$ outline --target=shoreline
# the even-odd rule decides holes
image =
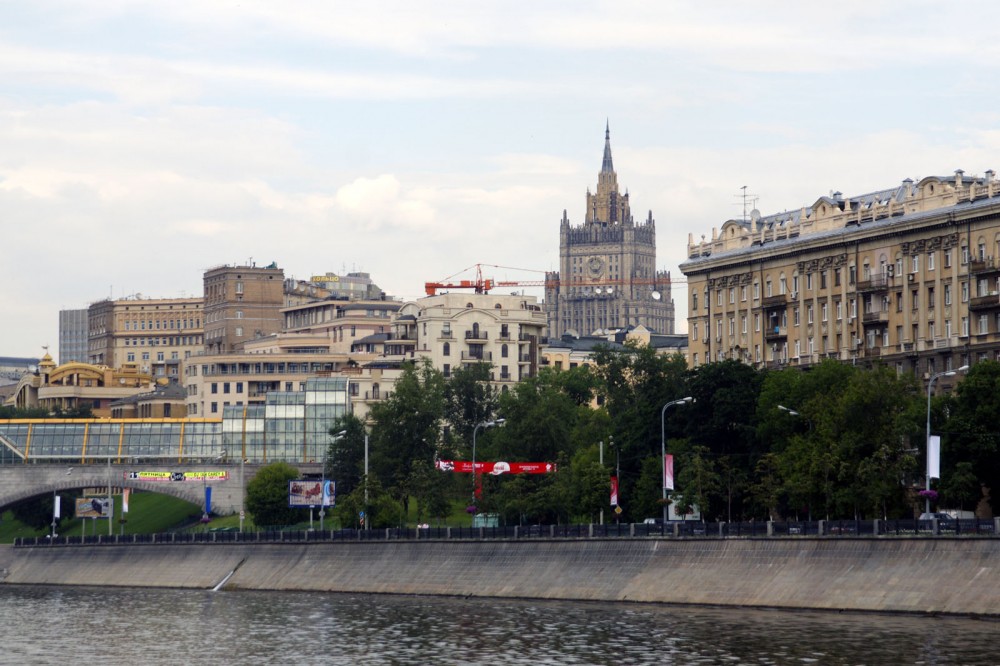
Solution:
[[[1000,620],[1000,542],[992,539],[884,539],[874,538],[830,539],[805,537],[792,539],[608,539],[501,541],[434,541],[166,544],[31,547],[27,548],[0,547],[0,568],[8,571],[1,584],[194,589],[318,591],[333,593],[619,602],[792,611],[895,613]]]

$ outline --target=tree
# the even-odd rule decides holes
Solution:
[[[351,412],[334,420],[330,429],[331,439],[325,461],[325,477],[335,481],[338,494],[348,494],[354,490],[363,478],[364,470],[364,450],[366,434],[364,423]],[[344,433],[338,437],[332,437],[338,433]]]
[[[370,527],[374,528],[397,527],[402,522],[403,516],[400,505],[383,487],[376,477],[369,477],[367,485],[367,505],[365,501],[366,485],[363,480],[350,494],[338,498],[335,512],[342,526],[346,528],[354,527],[359,528],[366,524]],[[360,520],[363,512],[365,516],[365,521]]]
[[[413,492],[411,471],[416,461],[432,461],[435,456],[445,409],[445,380],[442,374],[433,367],[429,359],[424,358],[420,364],[406,362],[392,393],[388,398],[373,405],[369,415],[373,423],[370,440],[370,463],[381,483],[403,507],[404,513],[408,514],[410,496]]]
[[[258,526],[273,526],[293,524],[299,520],[301,510],[288,507],[288,483],[298,477],[298,471],[288,463],[276,462],[262,467],[246,485],[246,508]]]
[[[451,427],[454,437],[461,442],[470,442],[475,425],[493,418],[497,408],[497,393],[491,382],[491,365],[487,363],[475,363],[455,369],[444,385],[444,419]]]

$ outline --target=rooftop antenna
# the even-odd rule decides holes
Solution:
[[[742,221],[747,223],[748,211],[756,208],[760,197],[747,191],[748,186],[745,185],[740,188],[742,194],[736,195],[742,201],[736,205],[742,205]]]

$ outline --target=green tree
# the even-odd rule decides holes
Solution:
[[[347,495],[338,498],[337,505],[334,511],[342,526],[346,528],[361,528],[366,524],[371,528],[395,527],[402,524],[403,516],[399,502],[392,497],[383,487],[376,477],[372,476],[368,479],[367,488],[367,503],[366,499],[366,485],[363,479],[355,489]],[[360,520],[364,513],[365,521]]]
[[[403,507],[404,515],[408,514],[410,497],[413,493],[411,472],[416,461],[432,461],[435,456],[445,409],[445,380],[442,374],[433,367],[429,359],[423,359],[419,365],[406,362],[389,398],[373,404],[369,415],[373,423],[370,438],[370,464],[380,482]]]
[[[994,490],[1000,488],[1000,393],[1000,363],[993,361],[979,361],[971,368],[965,378],[957,384],[954,397],[944,396],[934,399],[932,411],[932,431],[942,437],[941,453],[942,491],[948,491],[942,500],[971,506],[975,495],[972,482],[965,478],[970,468],[980,485],[990,489],[989,499],[994,513],[1000,513],[1000,492]],[[970,467],[958,467],[967,462]]]
[[[289,481],[298,478],[298,471],[288,463],[276,462],[261,467],[255,476],[246,485],[246,508],[258,526],[275,526],[292,524],[298,521],[301,515],[301,510],[288,507],[288,495]]]
[[[366,432],[364,423],[351,412],[334,420],[330,430],[331,439],[325,461],[325,474],[327,478],[335,481],[337,494],[348,494],[354,490],[360,482],[364,473],[364,453]],[[342,432],[341,436],[334,436]]]
[[[462,367],[456,368],[444,386],[444,397],[445,401],[444,418],[450,426],[455,439],[459,442],[467,442],[471,440],[473,430],[477,424],[490,420],[494,417],[498,403],[496,390],[491,383],[491,365],[487,363],[475,363]]]

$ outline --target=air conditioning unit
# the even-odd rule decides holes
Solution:
[[[892,277],[894,272],[894,266],[890,264],[886,266],[886,273],[888,277]]]
[[[915,280],[916,275],[912,273],[907,275],[907,281],[913,283]]]
[[[794,300],[798,300],[798,293],[797,291],[793,291],[792,293],[791,291],[791,299]]]

